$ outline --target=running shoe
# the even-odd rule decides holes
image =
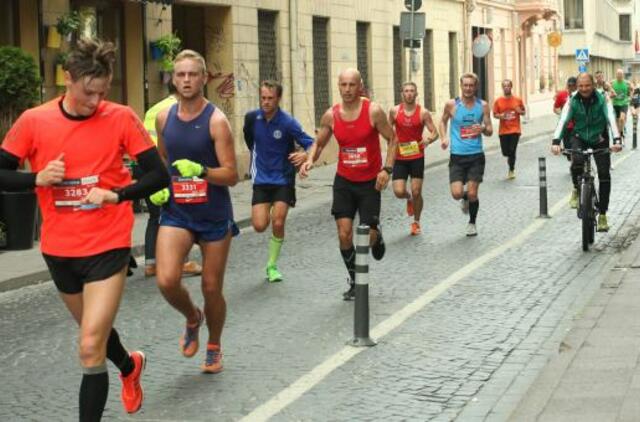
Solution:
[[[512,180],[516,178],[515,171],[513,170],[509,170],[507,175],[507,179],[510,180]]]
[[[146,364],[146,359],[144,353],[140,351],[135,351],[130,353],[130,356],[134,363],[134,369],[129,375],[125,376],[119,375],[122,383],[121,400],[125,411],[130,414],[137,412],[141,408],[144,397],[143,389],[140,383],[140,380]]]
[[[469,213],[469,203],[468,199],[463,198],[459,201],[461,201],[461,209],[463,213],[465,215]]]
[[[466,236],[469,237],[477,236],[478,233],[477,232],[476,225],[471,223],[468,223],[466,230]]]
[[[371,252],[374,259],[379,261],[383,258],[386,250],[381,230],[379,225],[376,231],[377,235],[376,234],[376,239],[371,247]]]
[[[202,267],[197,262],[193,261],[188,261],[183,264],[182,274],[186,276],[193,276],[200,275],[202,272]]]
[[[414,209],[413,200],[410,196],[407,200],[406,211],[407,215],[410,217],[414,216]]]
[[[346,301],[351,301],[355,299],[355,282],[349,278],[348,277],[347,281],[349,285],[349,289],[343,293],[343,300]]]
[[[183,356],[188,357],[188,358],[192,357],[197,353],[199,345],[199,330],[204,320],[203,312],[199,309],[197,309],[199,315],[198,322],[194,324],[187,323],[184,335],[180,340],[180,345]]]
[[[149,264],[145,265],[144,273],[145,277],[154,277],[156,274],[156,265],[154,264]]]
[[[577,189],[573,189],[571,195],[569,202],[570,207],[574,209],[577,209],[578,207],[578,193]]]
[[[213,374],[221,372],[223,370],[222,361],[222,354],[218,345],[208,344],[207,347],[206,357],[204,362],[201,366],[202,372],[207,373],[213,373]]]
[[[410,233],[413,237],[422,233],[421,228],[419,223],[414,221],[411,225],[411,229]]]
[[[277,282],[279,282],[283,280],[283,276],[282,275],[278,270],[277,266],[274,264],[266,266],[266,276],[268,281],[272,283]]]
[[[609,228],[609,227],[606,214],[600,214],[598,217],[597,227],[597,231],[600,232],[608,232]]]

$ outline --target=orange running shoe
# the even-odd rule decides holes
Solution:
[[[143,389],[140,383],[141,377],[146,365],[146,359],[144,354],[140,351],[135,351],[130,353],[130,356],[134,363],[134,368],[132,372],[125,377],[120,375],[121,383],[122,381],[121,400],[125,411],[130,414],[135,413],[141,408],[144,397]]]
[[[408,216],[410,217],[414,216],[414,209],[412,197],[407,199],[406,211]]]
[[[422,233],[421,228],[419,223],[414,221],[411,225],[411,231],[410,233],[413,237]]]
[[[197,263],[198,262],[192,261],[188,261],[183,264],[183,267],[182,272],[183,276],[193,276],[200,275],[202,272],[202,266]]]
[[[223,370],[222,361],[222,354],[220,350],[220,346],[213,344],[207,344],[207,350],[206,357],[204,362],[201,366],[201,370],[205,373],[218,373]]]
[[[194,324],[186,324],[185,334],[180,338],[180,345],[182,352],[183,356],[188,357],[188,358],[192,357],[197,353],[199,345],[199,330],[204,318],[203,312],[199,309],[197,309],[199,315],[198,322]]]

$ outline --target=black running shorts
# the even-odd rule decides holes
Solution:
[[[291,207],[295,207],[296,201],[296,194],[294,186],[286,185],[254,185],[253,188],[252,205],[265,203],[272,204],[276,202],[283,202],[287,204]]]
[[[628,111],[628,105],[624,105],[620,106],[613,105],[613,106],[615,113],[616,118],[619,118],[622,112],[626,114]]]
[[[130,256],[130,248],[120,248],[107,251],[96,255],[85,257],[60,257],[43,254],[44,259],[49,269],[52,278],[56,287],[60,292],[68,294],[77,294],[83,291],[84,284],[92,282],[104,280],[118,273],[129,264]]]
[[[392,180],[407,180],[409,176],[413,179],[423,179],[424,175],[425,161],[424,157],[414,159],[410,160],[396,160],[394,164]]]
[[[457,182],[461,182],[465,184],[469,181],[482,182],[485,168],[485,156],[483,152],[478,154],[464,155],[459,155],[451,154],[449,165],[449,177],[450,183]]]
[[[375,227],[379,223],[379,219],[381,207],[381,192],[375,189],[376,179],[363,182],[356,182],[350,181],[336,174],[333,186],[333,201],[331,213],[336,220],[344,218],[354,219],[357,211],[360,218],[360,223]]]

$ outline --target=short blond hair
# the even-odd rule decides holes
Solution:
[[[186,49],[179,52],[176,56],[173,61],[174,67],[179,62],[186,59],[190,59],[195,61],[201,66],[203,75],[207,73],[206,64],[204,57],[199,53],[193,50]]]
[[[466,79],[473,79],[476,86],[478,85],[479,79],[477,75],[476,74],[472,72],[467,72],[469,73],[464,73],[460,78],[460,84],[463,84],[463,80]]]

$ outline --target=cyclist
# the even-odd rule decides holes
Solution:
[[[597,149],[607,149],[609,145],[609,140],[603,136],[607,131],[607,125],[611,129],[613,141],[611,151],[618,152],[622,149],[621,141],[614,115],[609,107],[605,96],[598,92],[595,87],[596,82],[591,74],[581,73],[577,79],[578,93],[571,98],[564,106],[558,125],[554,133],[551,151],[555,156],[561,152],[560,141],[564,135],[569,121],[574,120],[573,134],[571,139],[572,159],[571,171],[574,188],[578,191],[579,187],[578,178],[583,170],[584,162],[584,156],[577,151],[590,148]],[[598,205],[600,214],[598,218],[597,227],[598,231],[605,232],[609,229],[606,213],[608,208],[611,187],[610,164],[610,153],[594,155],[598,173],[599,185],[598,193],[599,201]]]

